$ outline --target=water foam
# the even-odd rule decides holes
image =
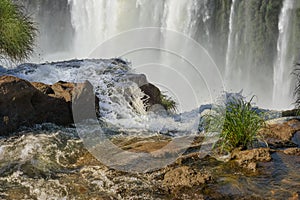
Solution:
[[[9,73],[31,81],[42,82],[49,84],[53,84],[58,81],[77,82],[83,82],[88,79],[94,87],[95,93],[99,99],[100,114],[102,119],[117,128],[124,130],[135,129],[144,132],[150,131],[155,133],[160,132],[168,133],[169,132],[178,133],[189,132],[193,134],[197,132],[198,125],[199,113],[197,109],[190,112],[183,113],[178,115],[161,115],[154,113],[147,113],[144,97],[145,95],[136,83],[129,81],[125,81],[128,74],[132,73],[129,63],[115,59],[110,59],[106,60],[76,60],[63,62],[40,64],[24,64],[15,69],[6,71]],[[32,147],[27,147],[29,153]]]

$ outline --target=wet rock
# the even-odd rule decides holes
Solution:
[[[292,197],[291,197],[287,200],[299,200],[300,198],[300,191],[298,192],[293,194]]]
[[[292,109],[294,110],[290,110],[282,111],[282,117],[283,117],[298,116],[299,112],[299,110],[297,109]]]
[[[300,131],[297,131],[294,135],[292,139],[292,142],[297,145],[298,145],[299,149],[300,147]]]
[[[11,76],[0,76],[0,135],[8,135],[22,126],[26,126],[30,127],[36,124],[46,123],[47,122],[59,125],[69,125],[73,123],[72,109],[71,108],[72,93],[75,87],[74,83],[59,82],[51,86],[41,83],[31,83],[25,80]],[[84,95],[79,93],[77,96]]]
[[[242,151],[239,149],[234,150],[232,153],[231,159],[232,159],[237,162],[240,166],[256,172],[257,162],[266,162],[271,161],[270,149],[268,148],[257,148],[259,149],[254,149]]]
[[[151,109],[152,106],[159,104],[161,105],[162,101],[161,100],[161,91],[154,85],[148,82],[146,76],[143,74],[127,74],[125,78],[128,82],[128,80],[133,82],[137,84],[139,87],[146,95],[144,98],[145,100],[145,102],[148,106],[147,111]]]
[[[292,138],[295,133],[300,130],[300,121],[296,119],[292,119],[292,120],[277,123],[273,124],[269,124],[261,133],[269,145],[277,148],[282,147],[287,147],[296,146],[291,141]]]
[[[154,85],[150,83],[143,85],[139,88],[150,98],[146,100],[146,102],[149,107],[150,110],[151,106],[158,104],[160,104],[162,103],[161,98],[161,93],[159,89]]]
[[[167,188],[168,190],[172,190],[179,189],[183,187],[189,187],[201,185],[205,183],[211,179],[211,178],[210,174],[201,172],[197,170],[195,170],[187,166],[181,166],[179,167],[171,170],[167,172],[164,176],[163,182],[163,186]]]
[[[73,83],[71,83],[60,81],[51,86],[51,87],[54,92],[54,94],[52,94],[48,95],[56,98],[60,98],[63,99],[67,102],[71,102],[72,100],[72,92],[75,86],[75,84]]]
[[[146,84],[148,84],[148,82],[146,76],[143,74],[126,74],[125,79],[127,81],[131,81],[135,83],[140,87]]]
[[[47,95],[51,94],[55,94],[55,93],[51,87],[52,86],[43,83],[37,82],[31,82],[31,83],[33,86],[44,94],[48,94]]]
[[[161,116],[167,116],[168,114],[167,110],[161,105],[160,104],[156,104],[151,106],[148,108],[149,113],[150,112],[152,112]]]
[[[300,156],[300,148],[288,148],[284,150],[283,153],[287,154],[288,155],[293,155]]]

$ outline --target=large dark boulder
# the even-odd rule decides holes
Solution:
[[[78,98],[83,95],[82,91],[86,91],[85,86],[89,90],[91,90],[91,85],[87,83],[79,84],[69,83],[61,81],[53,85],[49,85],[34,82],[32,83],[13,76],[0,76],[0,135],[8,135],[22,126],[30,127],[36,124],[47,123],[47,122],[65,126],[73,123],[72,107],[72,96],[76,96]],[[79,86],[81,90],[75,89]],[[76,94],[73,92],[76,91]],[[94,100],[94,102],[98,100]]]

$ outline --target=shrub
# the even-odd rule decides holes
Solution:
[[[0,3],[0,54],[2,58],[10,58],[14,61],[20,61],[29,57],[33,50],[35,35],[36,37],[36,30],[35,26],[33,22],[31,22],[30,18],[23,13],[21,7],[17,5],[13,4],[11,0],[1,0]]]
[[[161,104],[166,110],[176,112],[177,110],[177,104],[172,98],[167,96],[168,95],[162,94],[161,95]]]
[[[206,117],[207,121],[206,126],[206,131],[211,132],[220,132],[220,139],[214,147],[220,147],[222,151],[230,151],[235,148],[242,147],[240,148],[245,149],[250,145],[258,138],[257,135],[259,130],[265,126],[265,122],[263,118],[253,109],[251,104],[253,98],[247,103],[244,99],[237,99],[233,98],[230,102],[228,102],[225,108],[218,107],[211,111]]]

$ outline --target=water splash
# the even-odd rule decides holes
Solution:
[[[133,75],[131,70],[130,63],[116,59],[98,60],[75,60],[62,62],[39,64],[23,64],[15,69],[7,70],[6,73],[11,74],[30,81],[41,82],[48,84],[53,84],[59,81],[74,82],[78,83],[89,80],[94,87],[95,93],[99,99],[100,114],[102,119],[116,128],[136,132],[144,132],[150,134],[160,132],[166,133],[171,132],[180,134],[187,131],[190,134],[195,134],[198,129],[198,122],[199,112],[197,109],[177,115],[162,115],[154,113],[146,113],[145,94],[142,92],[137,83],[131,81],[128,77]]]

